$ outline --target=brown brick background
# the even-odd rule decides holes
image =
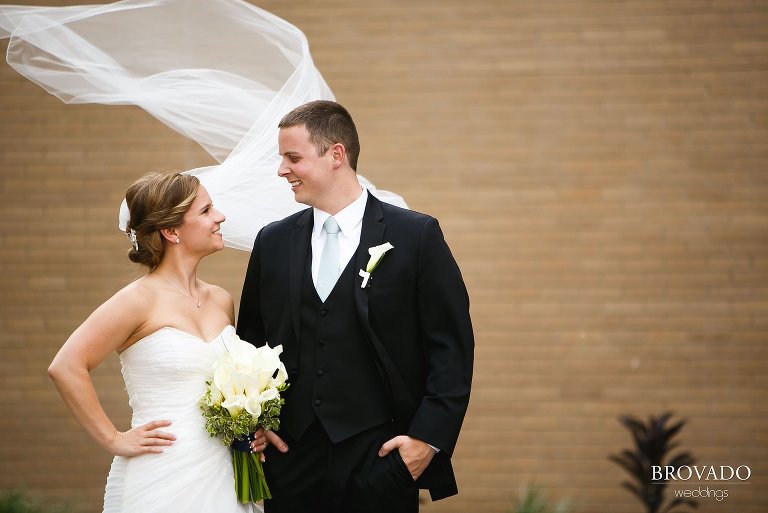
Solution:
[[[768,509],[768,349],[768,2],[740,0],[449,0],[437,1],[267,0],[258,4],[299,26],[308,36],[316,63],[338,98],[354,114],[363,139],[360,170],[378,186],[401,193],[414,209],[438,216],[463,271],[471,296],[477,343],[473,400],[455,457],[461,495],[423,507],[426,512],[506,512],[520,487],[535,480],[556,498],[570,497],[573,512],[640,513],[641,505],[619,486],[625,474],[606,457],[631,444],[616,418],[623,413],[641,416],[671,410],[689,419],[680,439],[703,465],[750,465],[751,483],[718,485],[730,491],[727,501],[701,500],[700,512],[762,513]],[[3,64],[0,68],[0,308],[0,490],[22,486],[36,496],[70,502],[78,512],[99,512],[110,456],[98,449],[70,417],[44,369],[67,336],[99,304],[140,272],[124,258],[129,244],[116,228],[116,209],[128,183],[150,169],[187,169],[212,162],[205,153],[137,108],[65,105]],[[115,356],[93,373],[103,404],[119,426],[126,426],[130,415]],[[228,249],[204,262],[201,278],[221,284],[238,298],[248,254]]]

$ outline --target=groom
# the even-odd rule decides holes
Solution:
[[[361,187],[355,173],[360,146],[354,122],[344,107],[332,101],[314,101],[292,110],[279,123],[279,150],[282,161],[277,175],[288,180],[297,201],[312,207],[262,228],[256,239],[244,282],[237,330],[242,339],[258,344],[282,345],[291,388],[285,393],[279,435],[268,431],[265,470],[273,498],[265,503],[267,513],[326,512],[418,512],[418,488],[428,488],[434,501],[458,493],[450,460],[469,401],[474,346],[467,293],[459,270],[435,218],[386,204]],[[366,279],[370,248],[387,243],[392,245]]]

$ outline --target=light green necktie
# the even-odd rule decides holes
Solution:
[[[326,240],[321,256],[316,287],[317,292],[322,301],[324,302],[332,290],[339,276],[339,252],[338,233],[340,228],[333,216],[329,216],[322,226],[326,234]]]

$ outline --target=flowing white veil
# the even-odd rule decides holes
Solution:
[[[171,128],[200,144],[220,164],[188,171],[199,177],[218,207],[228,218],[221,228],[226,246],[250,251],[259,228],[305,207],[295,202],[288,184],[275,175],[279,162],[276,126],[283,115],[298,105],[317,99],[333,99],[333,95],[312,60],[306,38],[299,29],[264,10],[240,0],[126,0],[112,4],[63,7],[0,6],[0,38],[10,38],[7,59],[12,68],[67,103],[132,104],[140,107]],[[359,180],[381,200],[405,207],[403,199],[394,193],[378,190],[361,175]],[[128,210],[123,206],[120,225],[123,230]]]

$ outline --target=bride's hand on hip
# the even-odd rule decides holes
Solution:
[[[112,454],[119,456],[137,456],[143,454],[162,453],[165,447],[173,445],[177,437],[171,433],[165,432],[160,429],[171,425],[171,421],[165,420],[158,420],[149,422],[141,426],[136,427],[124,432],[116,432],[110,447]]]

